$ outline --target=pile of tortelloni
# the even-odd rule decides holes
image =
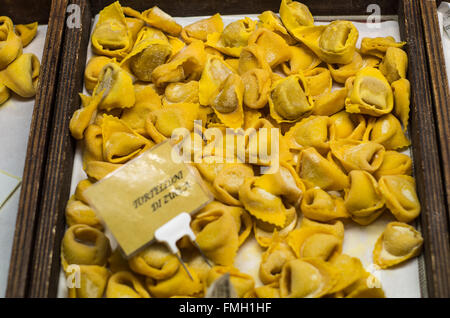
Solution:
[[[0,105],[4,104],[11,96],[11,91],[23,98],[30,98],[35,96],[40,69],[40,63],[38,58],[32,53],[23,53],[23,49],[33,40],[36,35],[38,26],[38,22],[24,25],[14,25],[12,20],[8,17],[4,16],[0,16]]]
[[[80,182],[66,209],[68,228],[62,243],[62,261],[65,269],[70,264],[79,264],[81,271],[81,287],[68,290],[72,297],[201,297],[217,278],[228,272],[238,297],[384,297],[382,287],[370,283],[373,276],[365,270],[360,260],[342,253],[345,223],[355,222],[364,226],[373,222],[387,209],[399,221],[390,223],[373,248],[373,262],[382,268],[393,266],[419,254],[423,239],[420,234],[409,224],[421,213],[409,156],[399,152],[411,144],[405,134],[408,121],[410,87],[407,78],[407,55],[401,48],[406,44],[397,42],[391,37],[363,38],[360,48],[355,48],[359,32],[351,22],[339,20],[317,27],[308,8],[299,2],[282,0],[280,10],[280,18],[271,11],[262,12],[257,22],[247,17],[224,26],[219,14],[184,27],[177,24],[174,19],[156,7],[140,13],[116,2],[102,10],[92,35],[92,45],[95,56],[89,60],[85,72],[85,85],[91,96],[81,94],[82,107],[74,113],[70,123],[71,135],[84,143],[83,166],[88,178]],[[142,152],[171,137],[173,130],[180,127],[188,129],[192,136],[206,129],[255,128],[255,133],[248,136],[244,158],[237,156],[235,163],[216,163],[206,160],[195,165],[216,199],[193,216],[192,225],[199,246],[214,265],[211,269],[188,240],[182,239],[179,245],[193,279],[188,276],[175,257],[162,245],[155,244],[126,261],[118,249],[113,251],[100,221],[83,196],[85,189]],[[255,286],[255,278],[235,268],[235,257],[243,243],[252,236],[264,250],[258,275],[263,286]],[[258,168],[272,163],[257,156],[263,145],[257,143],[259,128],[278,128],[280,168],[274,174],[260,174]],[[194,130],[194,120],[202,120],[203,127]],[[192,157],[198,156],[198,149],[192,145]],[[255,159],[256,164],[249,164],[249,158]]]

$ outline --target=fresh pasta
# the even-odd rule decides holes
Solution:
[[[348,224],[364,228],[385,213],[397,220],[387,226],[373,248],[373,262],[383,269],[402,263],[419,254],[423,240],[419,232],[407,223],[417,218],[420,212],[410,156],[403,152],[410,144],[407,130],[410,107],[410,84],[407,78],[408,55],[402,48],[407,43],[395,41],[392,37],[364,38],[358,48],[358,30],[351,21],[337,20],[325,25],[317,25],[307,6],[297,1],[281,0],[279,15],[271,11],[262,12],[256,21],[246,17],[225,25],[219,13],[182,27],[174,18],[157,7],[140,12],[115,2],[102,10],[91,38],[94,54],[85,69],[85,87],[89,94],[80,94],[81,106],[73,115],[69,125],[72,136],[83,143],[83,168],[88,178],[81,181],[66,206],[67,230],[62,243],[61,253],[63,265],[77,264],[81,266],[81,289],[69,289],[69,297],[204,297],[218,279],[227,273],[236,297],[385,297],[383,288],[369,284],[374,278],[364,267],[360,259],[342,252]],[[113,251],[101,222],[83,196],[85,189],[145,151],[173,137],[179,127],[186,133],[175,139],[184,149],[214,200],[192,215],[191,227],[196,236],[196,242],[211,264],[211,268],[186,237],[177,243],[190,275],[164,245],[154,243],[126,260],[117,248]],[[235,267],[239,252],[248,240],[254,240],[262,252],[256,276]],[[6,80],[9,68],[23,61],[3,59],[0,41],[0,62],[11,65],[0,69],[0,101],[18,90]],[[24,55],[28,60],[27,87],[32,87],[36,75],[32,57]],[[6,20],[0,40],[16,41]],[[268,173],[261,172],[273,166],[276,160],[263,155],[277,155],[278,169]],[[34,30],[31,26],[18,28],[25,39]],[[230,139],[222,134],[230,131],[243,139]],[[275,129],[276,133],[265,139],[263,131]],[[235,161],[215,161],[223,155]],[[233,145],[240,142],[244,151],[237,151]],[[278,148],[271,148],[275,140]]]
[[[0,105],[4,104],[13,94],[23,98],[30,98],[36,95],[40,71],[40,61],[33,53],[24,53],[23,48],[27,46],[35,37],[37,33],[38,23],[36,22],[24,25],[14,25],[12,20],[8,17],[4,16],[0,16]]]

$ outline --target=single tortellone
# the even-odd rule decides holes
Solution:
[[[115,2],[100,11],[91,39],[93,56],[89,56],[84,73],[84,92],[80,94],[80,108],[74,112],[69,125],[70,133],[82,147],[82,166],[86,177],[78,183],[65,208],[67,230],[62,241],[61,258],[66,277],[72,277],[71,265],[79,265],[80,288],[69,288],[69,297],[209,297],[216,294],[224,281],[232,297],[349,297],[385,297],[384,291],[376,278],[365,269],[360,259],[343,253],[354,235],[347,227],[372,234],[380,229],[381,215],[390,213],[397,221],[388,224],[373,249],[373,262],[383,269],[404,262],[420,253],[423,238],[409,223],[417,219],[421,209],[413,173],[408,126],[410,108],[411,84],[408,79],[408,55],[403,48],[406,43],[382,34],[359,41],[358,23],[342,20],[316,23],[308,7],[299,1],[280,0],[279,12],[265,11],[256,16],[231,19],[218,13],[184,24],[156,6],[140,12]],[[166,141],[183,147],[183,156],[192,161],[191,167],[211,195],[212,201],[192,213],[190,226],[195,236],[195,242],[184,236],[177,243],[180,252],[176,256],[162,243],[154,242],[126,258],[85,196],[85,190],[142,153]],[[0,105],[12,95],[31,96],[36,92],[39,64],[35,56],[21,51],[36,34],[36,24],[14,26],[8,18],[0,16]],[[358,251],[366,255],[373,247],[361,242]]]
[[[95,27],[91,38],[93,49],[96,54],[114,57],[120,60],[126,56],[133,46],[133,40],[131,31],[128,27],[122,8],[118,1],[117,1],[102,10],[99,15],[99,19]]]
[[[302,118],[307,116],[312,112],[313,106],[313,101],[311,96],[309,93],[309,86],[305,77],[302,74],[292,75],[274,82],[269,95],[270,115],[278,122],[288,122],[290,123],[295,122]]]
[[[170,57],[172,53],[172,48],[166,35],[160,30],[149,27],[143,27],[137,36],[137,39],[131,51],[122,62],[122,65],[128,63],[130,68],[133,73],[139,80],[149,82],[152,80],[151,76],[154,69],[160,65],[164,64]]]
[[[17,95],[24,98],[30,98],[36,96],[39,79],[40,69],[40,62],[36,55],[32,53],[24,53],[23,49],[33,40],[37,33],[38,26],[37,22],[24,25],[14,25],[12,20],[6,16],[0,16],[0,105],[4,104],[13,94]]]
[[[373,259],[375,263],[382,268],[392,267],[418,255],[421,249],[423,241],[421,233],[416,230],[411,226],[405,223],[399,222],[390,222],[386,227],[384,231],[378,239],[373,250]]]
[[[328,263],[318,258],[309,257],[311,258],[302,258],[291,260],[284,265],[281,273],[280,284],[280,293],[281,297],[292,298],[318,298],[324,296],[333,288],[336,283],[338,275],[337,271]]]
[[[40,72],[40,63],[37,57],[31,53],[24,53],[14,61],[8,65],[6,69],[0,71],[0,82],[9,89],[21,97],[28,98],[35,96]]]
[[[364,225],[370,224],[383,212],[385,201],[382,195],[377,182],[373,176],[366,171],[358,170],[354,170],[349,173],[350,181],[350,186],[348,190],[346,190],[344,203],[347,210],[351,215],[355,222]]]
[[[418,216],[421,210],[419,200],[416,191],[415,179],[413,177],[406,175],[387,175],[381,177],[379,180],[379,189],[383,196],[386,203],[386,207],[388,208],[398,221],[405,222],[410,222]]]

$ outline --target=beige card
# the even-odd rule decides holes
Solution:
[[[201,184],[202,180],[194,173],[188,165],[174,162],[171,155],[172,147],[168,141],[154,147],[115,171],[100,181],[85,190],[84,194],[90,204],[97,212],[111,232],[126,255],[129,256],[153,240],[155,230],[180,213],[185,212],[191,213],[196,211],[212,200],[212,196],[205,187]]]

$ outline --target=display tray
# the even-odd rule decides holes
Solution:
[[[54,113],[46,166],[43,172],[42,191],[35,226],[36,231],[32,236],[34,247],[31,252],[25,252],[23,246],[15,245],[16,253],[28,254],[28,271],[18,262],[11,262],[10,281],[6,296],[53,297],[57,295],[60,270],[60,243],[65,230],[64,210],[71,191],[72,175],[76,161],[76,141],[70,136],[69,123],[72,114],[80,105],[78,94],[83,91],[83,76],[87,58],[91,29],[94,18],[101,9],[114,1],[86,0],[76,0],[71,2],[79,6],[81,17],[80,28],[65,27],[64,36],[55,102],[57,106]],[[409,57],[409,67],[408,78],[411,83],[411,105],[410,122],[411,154],[413,161],[418,195],[423,209],[417,225],[421,229],[424,239],[423,253],[415,265],[415,276],[420,278],[420,291],[418,295],[424,297],[450,297],[450,259],[446,201],[439,156],[439,150],[429,78],[429,73],[422,26],[419,22],[421,18],[419,2],[410,0],[401,1],[378,1],[383,16],[395,16],[398,26],[399,39],[408,43],[405,48]],[[157,1],[153,3],[174,17],[207,16],[219,12],[223,15],[249,15],[269,10],[278,11],[280,0],[248,1],[210,1],[195,0],[187,2],[175,2]],[[374,1],[360,1],[353,3],[343,0],[334,1],[303,1],[309,8],[314,16],[335,17],[347,18],[351,16],[359,16],[360,22],[365,21],[368,5]],[[122,0],[121,4],[141,11],[148,8],[148,2],[143,0],[126,1]],[[27,232],[27,228],[18,224],[17,232]],[[19,280],[25,283],[18,284]]]
[[[443,174],[443,179],[445,186],[447,205],[450,203],[450,107],[450,81],[449,83],[450,74],[446,74],[449,67],[445,67],[446,63],[442,41],[442,36],[447,36],[439,23],[437,12],[436,0],[425,0],[420,2],[421,8],[425,39],[427,57],[431,76],[430,81],[435,118],[438,130],[438,135]]]
[[[2,162],[7,170],[22,177],[22,185],[17,212],[17,219],[15,214],[10,217],[16,218],[16,229],[12,244],[11,263],[14,264],[8,278],[8,288],[18,291],[25,290],[26,282],[21,274],[28,271],[34,244],[33,240],[40,194],[40,186],[45,166],[47,149],[49,142],[49,130],[51,126],[53,104],[56,90],[57,70],[64,27],[64,21],[60,18],[66,7],[65,1],[39,0],[32,1],[22,0],[2,1],[0,8],[0,16],[9,16],[15,24],[23,24],[37,21],[39,23],[37,37],[24,49],[24,53],[33,53],[37,55],[41,64],[38,89],[35,98],[24,99],[13,96],[2,107],[2,139]],[[13,228],[1,232],[5,235],[15,229]],[[24,296],[19,291],[15,296]],[[3,258],[9,261],[9,254]],[[7,243],[2,236],[2,244]],[[8,247],[11,242],[8,235]],[[9,270],[6,263],[5,271]],[[6,254],[10,252],[1,250]]]

